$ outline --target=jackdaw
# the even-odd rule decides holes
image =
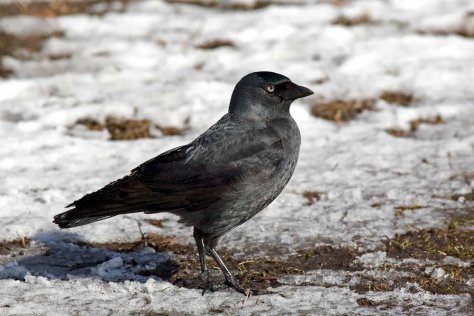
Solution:
[[[122,214],[138,212],[150,213],[169,212],[180,216],[180,222],[194,227],[193,236],[196,242],[201,268],[201,275],[207,286],[204,290],[212,288],[205,256],[210,255],[221,269],[228,285],[243,293],[243,288],[228,269],[216,251],[217,242],[221,236],[235,227],[244,223],[271,203],[285,187],[293,173],[297,162],[300,146],[300,133],[296,123],[289,113],[290,104],[296,99],[314,94],[310,89],[293,83],[288,77],[272,72],[254,72],[245,76],[237,83],[232,94],[228,113],[191,143],[167,151],[133,169],[130,174],[107,185],[98,191],[88,194],[67,206],[73,208],[54,217],[54,222],[61,228],[69,228],[87,224]]]

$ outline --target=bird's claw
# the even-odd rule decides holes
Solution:
[[[213,283],[210,279],[209,272],[205,272],[201,274],[201,278],[204,283],[204,287],[201,294],[204,295],[207,291],[214,292],[215,290],[215,288]]]
[[[241,293],[246,295],[248,294],[247,292],[235,278],[231,275],[226,275],[226,284],[233,288],[237,291]]]

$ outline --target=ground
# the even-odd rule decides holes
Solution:
[[[0,179],[0,315],[45,314],[104,315],[108,314],[159,315],[226,314],[250,315],[313,314],[348,315],[398,314],[472,315],[474,311],[474,73],[474,7],[471,0],[308,1],[177,1],[38,0],[0,3]],[[75,229],[59,230],[51,219],[72,201],[124,175],[140,163],[168,149],[191,141],[225,113],[234,84],[245,74],[260,70],[276,71],[315,91],[315,95],[296,102],[290,111],[301,129],[302,145],[296,173],[282,194],[267,209],[223,237],[218,249],[250,294],[245,296],[223,286],[201,295],[198,263],[191,228],[180,225],[175,216],[167,214],[121,216]],[[214,263],[210,262],[216,284],[224,281]]]

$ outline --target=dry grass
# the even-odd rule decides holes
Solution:
[[[151,121],[146,119],[141,120],[112,117],[109,117],[103,122],[90,118],[83,118],[76,121],[75,125],[84,125],[87,129],[95,131],[101,131],[105,129],[109,132],[111,140],[131,140],[143,138],[152,138],[151,129],[153,125]],[[165,136],[183,135],[187,129],[178,127],[154,125]]]
[[[460,199],[464,200],[465,201],[470,201],[470,202],[474,201],[474,189],[472,189],[471,192],[464,194],[454,194],[451,198],[452,200],[457,201]]]
[[[453,28],[443,29],[436,28],[430,29],[426,29],[418,30],[418,34],[426,34],[442,36],[455,35],[464,37],[469,38],[474,38],[474,11],[465,13],[464,17],[459,26]]]
[[[312,205],[321,198],[321,193],[317,191],[305,191],[304,193],[303,191],[303,196],[306,200],[305,206],[306,205]]]
[[[340,25],[349,27],[359,25],[363,25],[370,24],[374,23],[371,18],[367,13],[362,14],[354,16],[350,16],[352,17],[342,15],[338,17],[331,22],[334,25]]]
[[[33,34],[25,36],[10,34],[0,30],[0,56],[11,56],[22,61],[31,59],[33,56],[41,51],[46,40],[52,37],[60,37],[65,36],[63,32],[58,31],[46,34]],[[0,77],[6,78],[12,75],[13,71],[0,63]]]
[[[394,128],[389,128],[385,130],[386,132],[387,133],[395,137],[398,137],[407,138],[413,135],[412,134],[410,131],[402,130],[404,129]]]
[[[142,120],[129,119],[125,119],[109,117],[105,122],[105,127],[109,133],[112,140],[131,140],[143,138],[150,138],[151,136],[150,129],[151,125],[151,121],[146,119]]]
[[[281,260],[273,256],[269,258],[254,258],[250,257],[243,260],[237,260],[229,249],[218,249],[221,256],[231,270],[238,272],[238,278],[245,288],[251,288],[253,293],[260,294],[266,293],[268,287],[275,287],[280,285],[278,278],[285,275],[302,274],[308,271],[321,268],[337,270],[341,269],[348,270],[355,270],[360,268],[352,263],[358,254],[355,249],[346,247],[320,246],[300,249],[297,254],[284,258],[285,253],[281,254]],[[149,246],[159,252],[168,251],[174,254],[170,263],[172,269],[168,267],[159,267],[152,271],[144,271],[143,275],[155,275],[161,277],[168,274],[168,279],[178,285],[190,288],[202,288],[204,284],[199,276],[200,267],[195,244],[182,245],[173,238],[162,236],[158,234],[148,234],[136,242],[83,243],[79,245],[107,249],[112,251],[123,252],[138,251]],[[208,264],[211,270],[220,271],[215,262],[208,258]]]
[[[398,258],[437,259],[442,259],[447,256],[453,256],[461,259],[474,260],[474,235],[472,231],[455,229],[451,225],[451,229],[427,229],[408,232],[404,234],[397,235],[392,239],[386,242],[387,255],[391,257]]]
[[[155,127],[157,127],[164,136],[177,136],[184,135],[184,134],[187,129],[187,128],[182,127],[166,126],[155,125]]]
[[[31,243],[31,239],[26,237],[22,237],[14,240],[2,241],[0,241],[0,255],[2,255],[11,254],[19,249],[23,249],[28,247]]]
[[[413,120],[409,122],[410,127],[409,130],[405,130],[396,128],[389,128],[385,130],[387,133],[393,136],[398,137],[412,137],[418,129],[420,125],[425,124],[431,125],[435,125],[444,124],[445,122],[443,118],[439,115],[435,116],[437,117],[427,118],[421,118]]]
[[[277,2],[269,0],[260,0],[249,2],[226,2],[218,0],[164,0],[169,3],[183,4],[199,6],[209,8],[216,8],[230,10],[240,10],[244,11],[255,10],[261,9],[269,6],[273,4],[291,4],[291,1],[286,2],[280,1]]]
[[[224,47],[229,47],[234,48],[235,46],[234,42],[230,40],[226,39],[213,39],[215,40],[206,41],[201,43],[197,45],[197,48],[208,50]]]
[[[350,286],[349,288],[359,294],[369,292],[369,291],[380,292],[393,291],[397,286],[393,283],[389,282],[385,279],[378,279],[370,277],[365,276],[361,276],[359,282],[355,284]]]
[[[328,101],[321,101],[315,104],[311,108],[311,114],[317,117],[319,117],[327,120],[331,120],[339,123],[349,121],[353,119],[358,115],[364,111],[374,111],[374,99],[344,100],[336,100]]]
[[[375,306],[376,304],[375,302],[365,297],[362,297],[357,299],[357,304],[360,306],[370,307],[371,306]]]
[[[414,96],[412,94],[408,94],[400,91],[396,91],[386,90],[388,91],[383,91],[380,96],[380,98],[388,103],[395,104],[397,104],[401,106],[408,106],[414,102],[415,100]]]
[[[421,118],[414,120],[410,121],[410,130],[412,133],[417,131],[417,130],[421,124],[425,124],[434,125],[444,124],[445,122],[443,119],[440,115],[435,116],[437,117],[429,118]]]
[[[22,1],[8,2],[0,4],[0,17],[20,15],[25,15],[43,17],[52,17],[75,14],[84,13],[101,15],[114,10],[116,7],[117,2],[122,4],[122,10],[125,10],[128,4],[135,0],[77,0],[73,1],[67,0],[44,0],[42,1]],[[97,5],[99,4],[106,4],[99,11]]]
[[[395,216],[399,216],[403,215],[406,211],[412,211],[423,208],[425,207],[423,206],[415,204],[413,205],[404,205],[395,207],[394,214]]]

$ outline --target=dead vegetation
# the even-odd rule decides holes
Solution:
[[[474,201],[474,189],[472,189],[471,192],[464,194],[454,194],[451,198],[452,200],[457,201],[461,199],[464,201],[470,201],[470,202]]]
[[[421,289],[436,294],[466,294],[474,295],[474,291],[466,282],[474,276],[474,265],[462,266],[451,264],[445,264],[443,260],[449,255],[471,263],[474,258],[474,235],[472,230],[460,230],[462,226],[466,227],[474,224],[474,218],[470,215],[457,218],[453,218],[447,229],[426,229],[400,234],[385,242],[385,249],[388,256],[396,259],[413,258],[422,260],[429,259],[426,263],[406,263],[402,261],[395,265],[383,265],[382,271],[398,271],[408,273],[408,275],[395,277],[387,273],[387,278],[375,278],[364,275],[359,275],[360,280],[349,288],[360,294],[372,291],[391,291],[402,288],[406,288],[410,291],[417,292]],[[358,304],[364,306],[382,305],[384,302],[377,302],[362,300]]]
[[[6,56],[11,56],[19,60],[30,60],[33,56],[41,51],[46,40],[52,37],[60,37],[64,36],[64,33],[60,31],[56,31],[45,34],[36,34],[32,33],[27,35],[23,35],[11,34],[4,31],[0,30],[0,77],[6,78],[13,74],[13,70],[6,67],[1,61],[1,57]]]
[[[388,90],[387,91],[383,91],[380,95],[380,99],[381,99],[391,104],[395,104],[406,107],[413,103],[415,100],[414,96],[412,94],[408,94],[400,91],[396,91]]]
[[[146,119],[141,120],[131,119],[126,119],[110,117],[105,120],[105,127],[109,133],[111,140],[130,140],[144,138],[150,138],[151,136],[150,129],[151,121]]]
[[[398,259],[413,258],[422,260],[431,259],[425,263],[406,263],[401,260],[393,264],[385,264],[379,268],[382,277],[368,276],[363,266],[355,259],[364,253],[354,247],[338,247],[327,245],[302,247],[291,255],[277,247],[278,253],[273,253],[274,249],[267,248],[270,255],[265,256],[266,249],[258,249],[258,253],[253,253],[248,247],[246,253],[234,256],[234,251],[220,247],[219,252],[228,266],[236,275],[244,287],[252,289],[253,294],[268,294],[268,288],[281,286],[280,278],[290,275],[301,275],[313,270],[324,269],[339,271],[350,271],[351,275],[346,281],[350,289],[359,294],[370,292],[386,292],[404,288],[412,292],[417,292],[421,289],[436,294],[474,294],[472,290],[466,282],[474,276],[474,266],[460,266],[442,263],[447,256],[452,256],[468,262],[474,260],[474,234],[468,229],[474,222],[471,214],[453,218],[447,229],[426,229],[399,234],[384,243],[387,256]],[[136,242],[110,242],[106,243],[76,242],[81,247],[105,249],[116,252],[137,252],[148,246],[158,252],[171,252],[170,260],[159,264],[152,269],[145,267],[137,273],[146,276],[156,276],[167,280],[178,286],[189,288],[203,288],[204,284],[199,274],[200,267],[195,245],[179,243],[175,238],[154,233],[149,233]],[[19,239],[14,241],[0,243],[0,254],[9,254],[20,248],[28,247],[30,239]],[[224,280],[215,262],[208,258],[208,262],[215,284],[223,287]],[[362,297],[357,300],[359,306],[380,306],[394,303],[387,301],[375,301]],[[164,220],[151,220],[147,223],[161,227]],[[402,210],[418,209],[414,206],[401,206]],[[322,286],[342,286],[334,283],[323,283]],[[405,272],[402,276],[391,272]]]
[[[0,18],[8,16],[23,15],[43,17],[55,17],[59,16],[83,13],[102,15],[108,12],[115,11],[124,11],[130,2],[135,1],[136,0],[77,0],[73,1],[67,0],[44,0],[40,1],[10,1],[0,4]]]
[[[397,287],[394,283],[386,279],[377,279],[372,277],[364,276],[360,276],[359,282],[355,284],[350,286],[349,288],[359,294],[365,293],[370,291],[375,292],[381,292],[392,291]]]
[[[321,192],[315,191],[305,191],[304,193],[303,191],[303,196],[306,200],[305,206],[306,205],[313,205],[315,202],[320,200],[321,196]]]
[[[143,138],[152,138],[154,137],[151,132],[151,128],[154,127],[160,131],[162,135],[166,136],[183,135],[186,129],[184,128],[169,126],[161,126],[153,123],[149,120],[145,119],[141,120],[135,119],[129,119],[114,117],[107,117],[104,122],[99,121],[91,118],[83,118],[76,121],[71,128],[78,125],[85,126],[88,130],[97,131],[107,130],[110,135],[110,140],[131,140]]]
[[[330,101],[322,101],[318,102],[311,107],[311,114],[318,117],[328,120],[334,121],[338,123],[349,121],[353,119],[358,115],[364,111],[374,111],[374,99],[344,100],[340,100],[338,99]]]
[[[235,46],[234,42],[230,40],[226,39],[213,39],[215,40],[211,40],[203,42],[197,45],[197,49],[198,48],[206,50],[210,50],[219,48],[223,47],[227,47],[234,48]]]
[[[412,137],[416,132],[418,130],[419,126],[423,124],[434,125],[444,124],[445,122],[443,118],[439,115],[435,116],[437,117],[427,118],[421,118],[413,120],[409,122],[410,127],[409,130],[405,130],[397,128],[390,128],[386,129],[386,132],[391,135],[397,137]]]
[[[435,269],[439,269],[445,273],[441,278],[437,278],[431,273],[422,272],[414,273],[409,277],[407,281],[418,284],[423,289],[432,293],[444,295],[449,294],[460,294],[465,293],[474,294],[474,291],[465,283],[474,273],[474,267],[461,267],[450,265],[441,265],[439,266],[435,266]]]
[[[139,240],[135,242],[119,242],[97,243],[78,243],[82,246],[92,247],[95,248],[106,249],[117,252],[132,252],[139,251],[146,247],[150,247],[159,252],[166,252],[168,251],[177,254],[184,255],[196,253],[193,245],[185,245],[181,244],[175,239],[171,237],[165,236],[159,234],[151,233],[146,235],[145,235]]]
[[[364,297],[356,299],[359,306],[363,306],[368,307],[378,305],[375,302],[365,297]]]
[[[395,207],[394,214],[395,216],[399,216],[403,215],[406,211],[411,211],[423,208],[425,206],[423,206],[415,204],[413,205],[404,205]]]
[[[285,257],[286,254],[282,253],[281,258],[273,257],[264,257],[247,254],[245,259],[241,260],[233,256],[233,252],[224,248],[219,249],[219,252],[229,268],[238,273],[238,278],[244,287],[253,289],[254,294],[261,294],[266,293],[268,287],[276,287],[281,285],[277,278],[287,275],[302,274],[308,271],[317,269],[348,270],[356,270],[360,268],[352,262],[359,253],[354,248],[326,246],[304,248],[299,250],[296,254]],[[194,244],[181,244],[175,238],[154,234],[144,235],[142,239],[136,242],[83,243],[78,244],[82,246],[105,249],[117,252],[126,252],[139,251],[148,246],[159,252],[167,251],[173,253],[169,267],[159,267],[153,270],[141,271],[142,275],[162,277],[167,274],[167,279],[177,285],[189,288],[202,288],[204,285],[199,275],[200,268],[197,254]],[[223,282],[219,269],[215,262],[208,258],[208,264],[211,270],[216,272],[214,277],[219,278],[216,284]]]
[[[2,241],[0,241],[0,255],[5,255],[9,254],[12,255],[18,250],[26,248],[30,245],[31,241],[31,239],[26,237],[22,237],[14,240]]]
[[[340,25],[350,27],[358,25],[362,25],[373,24],[374,22],[371,18],[367,13],[357,15],[353,16],[349,16],[341,15],[332,21],[333,26],[334,25]]]
[[[458,26],[442,29],[444,28],[427,28],[418,30],[418,33],[421,34],[435,35],[442,36],[455,35],[468,38],[474,38],[474,10],[466,13],[461,21]]]
[[[398,258],[435,259],[442,259],[447,256],[451,256],[463,259],[470,260],[474,259],[474,235],[472,231],[468,230],[463,230],[457,229],[458,225],[452,225],[446,229],[426,229],[415,231],[411,231],[404,234],[396,235],[393,239],[386,241],[386,247],[387,255],[391,257]]]
[[[456,230],[459,228],[473,227],[474,225],[474,214],[470,215],[465,215],[456,217],[452,219],[451,220],[448,227],[451,230]]]
[[[244,11],[255,10],[261,9],[269,6],[273,4],[291,4],[291,1],[285,2],[281,1],[261,0],[250,1],[234,2],[229,2],[217,0],[164,0],[169,3],[193,5],[208,8],[214,8],[228,10],[240,10]]]

